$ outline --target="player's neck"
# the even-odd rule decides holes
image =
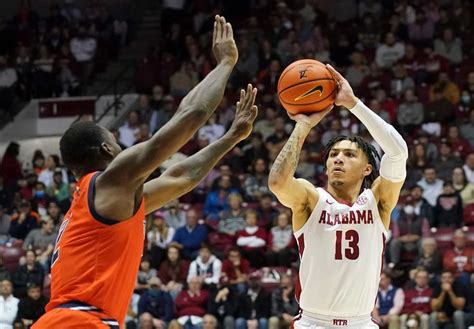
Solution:
[[[360,190],[361,186],[358,184],[349,187],[345,185],[337,186],[333,186],[330,184],[328,184],[327,191],[333,196],[346,201],[350,203],[354,203],[359,195]]]

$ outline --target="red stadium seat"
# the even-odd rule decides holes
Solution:
[[[2,252],[3,262],[5,267],[10,273],[14,273],[17,269],[19,264],[19,260],[25,253],[23,249],[21,248],[15,247],[11,246],[13,247],[2,247]]]
[[[452,237],[454,232],[454,228],[439,228],[436,233],[432,233],[432,235],[435,239],[437,241],[438,249],[441,252],[448,249],[452,246]]]
[[[463,218],[463,222],[464,224],[469,226],[474,225],[474,204],[464,205]]]

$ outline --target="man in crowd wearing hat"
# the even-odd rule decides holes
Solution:
[[[167,328],[167,323],[173,318],[173,302],[171,297],[168,292],[161,290],[161,283],[160,279],[156,277],[152,277],[148,282],[150,288],[141,295],[138,306],[138,312],[139,316],[145,313],[149,313],[153,318],[154,328],[163,329]]]

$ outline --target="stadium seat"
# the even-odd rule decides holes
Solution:
[[[441,253],[442,252],[448,249],[452,246],[452,237],[454,232],[454,228],[439,228],[436,233],[432,233],[432,235],[435,239],[437,241],[438,249]]]
[[[474,204],[464,205],[463,216],[463,222],[464,224],[469,226],[474,225]]]
[[[25,253],[23,249],[18,247],[5,247],[1,246],[0,249],[2,255],[5,268],[11,273],[14,273],[17,269],[19,264],[19,260],[23,255],[24,257]]]

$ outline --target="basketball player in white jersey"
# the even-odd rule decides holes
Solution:
[[[328,184],[327,188],[317,188],[307,181],[293,177],[304,141],[311,129],[319,123],[332,107],[309,116],[300,114],[291,117],[297,122],[293,132],[275,161],[270,173],[269,186],[281,203],[292,209],[294,234],[298,242],[301,262],[299,276],[301,290],[296,293],[301,310],[294,322],[294,328],[379,328],[370,318],[375,303],[382,265],[386,235],[390,222],[390,214],[397,202],[406,175],[407,145],[399,133],[356,98],[348,82],[328,64],[338,87],[335,101],[336,105],[345,107],[361,121],[384,152],[377,171],[377,153],[374,147],[360,137],[337,136],[327,147],[325,162]]]

